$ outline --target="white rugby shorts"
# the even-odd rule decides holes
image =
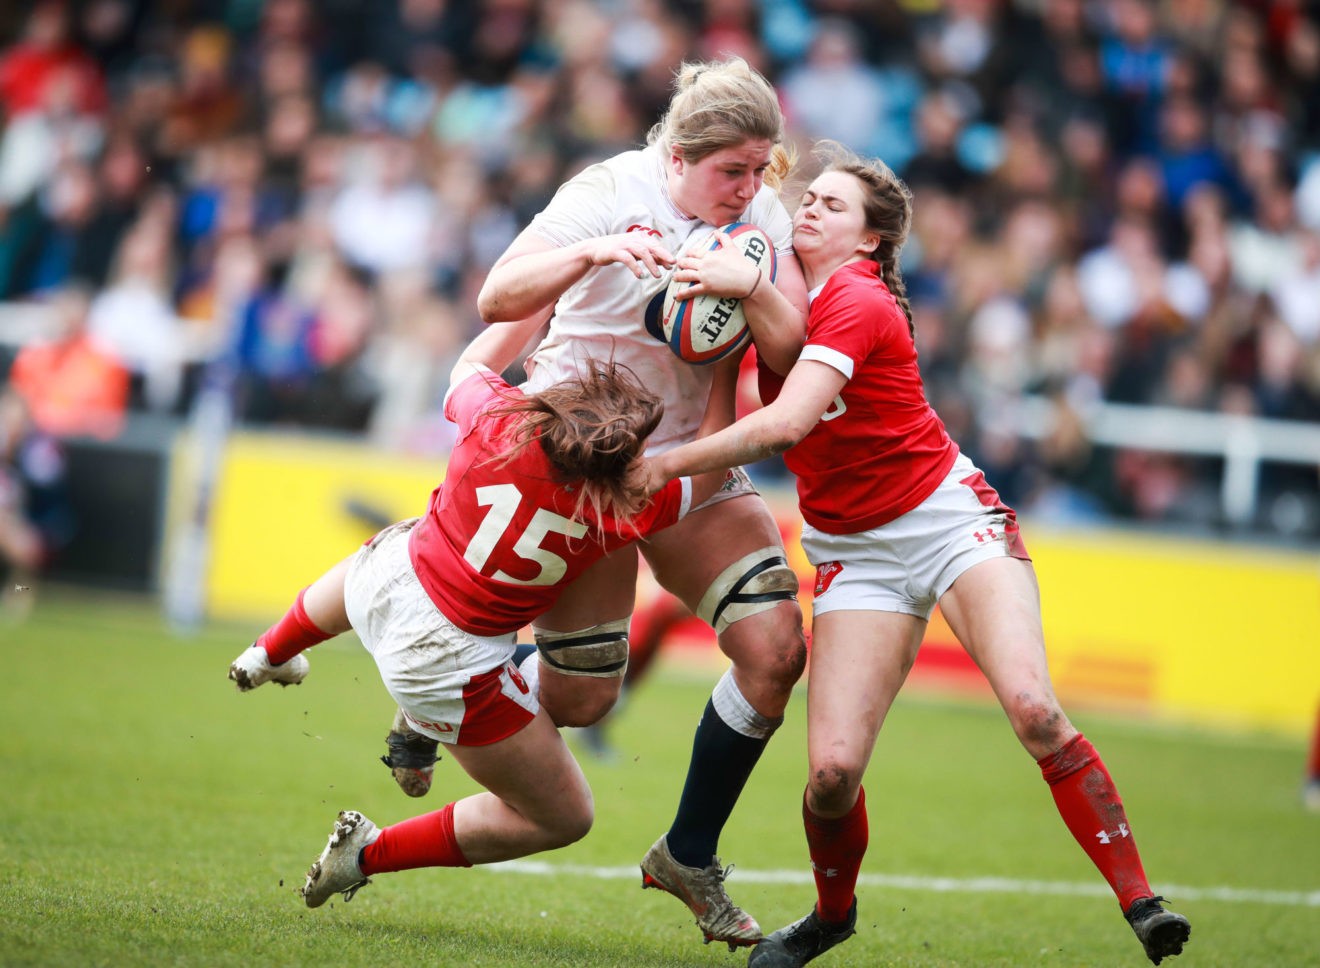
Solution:
[[[968,457],[960,453],[948,475],[922,504],[890,522],[870,530],[844,535],[826,533],[804,523],[800,542],[809,561],[816,569],[813,616],[836,610],[893,611],[928,619],[939,599],[963,572],[984,560],[1007,556],[1030,560],[1019,533],[1015,512],[1005,504]]]
[[[698,505],[692,508],[690,513],[710,507],[728,500],[746,495],[760,495],[758,491],[747,472],[741,466],[727,470],[720,488],[714,494]]]
[[[477,746],[490,744],[510,736],[528,724],[539,711],[539,700],[510,660],[515,649],[515,634],[493,637],[475,635],[458,628],[436,607],[417,577],[410,560],[408,542],[413,522],[407,521],[388,527],[360,549],[350,564],[345,583],[345,604],[350,622],[377,665],[383,681],[414,730],[448,744]]]

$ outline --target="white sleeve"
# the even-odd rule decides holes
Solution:
[[[769,237],[778,255],[787,256],[793,252],[792,239],[792,218],[773,190],[764,187],[754,200],[748,214],[748,220],[762,229]]]
[[[691,509],[692,497],[692,481],[691,477],[680,477],[681,493],[681,497],[677,520],[681,520],[688,514]]]
[[[603,164],[596,164],[586,169],[561,186],[544,210],[534,217],[529,227],[537,234],[561,247],[592,238],[598,238],[611,234],[611,217],[616,189],[613,172]]]
[[[850,380],[854,374],[854,361],[845,354],[835,349],[818,344],[807,343],[803,348],[798,360],[811,360],[825,364],[837,370]]]

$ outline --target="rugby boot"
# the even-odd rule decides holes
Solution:
[[[379,838],[380,830],[374,823],[357,811],[340,811],[325,848],[318,859],[310,867],[300,894],[309,908],[319,907],[334,894],[342,894],[345,902],[350,901],[359,889],[371,882],[359,869],[359,851]]]
[[[284,663],[274,665],[270,663],[265,649],[253,644],[231,663],[227,677],[235,682],[240,692],[249,691],[272,681],[284,687],[301,684],[309,672],[309,662],[302,654],[296,655]]]
[[[756,944],[761,938],[761,930],[755,919],[733,904],[722,886],[728,872],[720,866],[719,858],[713,858],[711,865],[705,868],[688,867],[675,860],[668,848],[666,839],[663,835],[646,854],[640,865],[643,877],[643,888],[656,888],[667,892],[682,900],[694,915],[707,943],[718,941],[727,943],[730,949]]]
[[[1184,944],[1188,942],[1190,935],[1190,922],[1184,917],[1174,912],[1165,910],[1161,904],[1164,898],[1156,896],[1139,899],[1134,902],[1124,914],[1152,963],[1158,966],[1163,958],[1180,954]]]
[[[750,955],[748,968],[799,968],[856,933],[857,902],[854,898],[845,921],[841,923],[822,922],[814,908],[807,916],[792,924],[773,932],[759,943]]]
[[[432,784],[434,765],[438,760],[438,741],[412,730],[401,708],[396,711],[391,729],[386,738],[389,753],[380,760],[389,768],[396,782],[406,795],[416,798],[428,794]]]

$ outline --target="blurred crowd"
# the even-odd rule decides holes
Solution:
[[[478,329],[473,297],[491,263],[567,177],[598,158],[641,144],[666,102],[681,60],[741,54],[777,84],[800,157],[821,137],[887,160],[915,190],[917,216],[904,264],[929,395],[953,434],[1021,512],[1067,518],[1222,526],[1218,459],[1095,446],[1082,430],[1089,409],[1105,401],[1318,422],[1320,410],[1320,10],[1301,0],[443,0],[41,0],[0,15],[0,306],[46,306],[50,325],[0,341],[0,374],[29,417],[26,429],[0,434],[0,473],[21,478],[22,441],[34,435],[114,437],[132,409],[184,416],[205,391],[225,393],[242,424],[337,428],[416,454],[444,453],[450,442],[438,407],[453,356]],[[1320,534],[1316,466],[1267,462],[1261,479],[1260,529],[1306,540]],[[1053,400],[1056,416],[1044,436],[1020,437],[1013,405],[1027,394]]]

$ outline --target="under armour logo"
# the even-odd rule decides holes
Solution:
[[[1129,837],[1130,833],[1126,823],[1120,823],[1117,831],[1110,832],[1102,830],[1095,835],[1098,840],[1101,844],[1109,844],[1113,839],[1117,838],[1121,839]]]
[[[993,527],[988,527],[985,533],[978,531],[973,533],[973,535],[980,544],[987,540],[996,540],[1001,536],[997,535]]]

